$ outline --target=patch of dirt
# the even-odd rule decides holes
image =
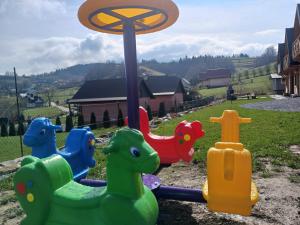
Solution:
[[[299,175],[300,171],[282,167],[280,172],[272,172],[269,178],[262,178],[260,174],[254,174],[253,178],[259,190],[260,196],[260,201],[254,206],[251,217],[244,217],[237,215],[232,215],[220,213],[215,213],[208,211],[205,204],[198,204],[185,202],[169,201],[162,200],[159,202],[161,215],[158,225],[220,225],[275,225],[300,225],[300,183],[291,183],[289,179],[290,175]],[[178,186],[192,188],[201,188],[206,178],[206,171],[203,169],[200,170],[198,165],[177,164],[163,170],[159,175],[164,185]]]
[[[290,183],[289,176],[299,176],[300,170],[294,170],[282,166],[280,170],[273,170],[270,168],[271,173],[269,178],[262,178],[260,173],[254,174],[254,180],[259,190],[260,196],[260,200],[254,208],[251,217],[245,217],[220,213],[209,212],[205,204],[162,200],[159,201],[160,209],[160,215],[158,225],[249,225],[300,225],[300,183]],[[174,165],[161,171],[159,175],[163,185],[177,186],[200,189],[206,178],[206,173],[205,169],[199,169],[199,165],[187,165],[183,163]],[[13,191],[7,192],[0,192],[0,225],[18,225],[24,216],[19,205],[15,200]]]
[[[293,146],[289,146],[291,147],[289,148],[291,152],[297,156],[300,156],[300,145],[291,145]]]
[[[0,195],[0,225],[19,225],[23,217],[24,219],[24,215],[22,210],[20,207],[19,203],[15,200],[14,193],[13,191],[7,191],[5,192],[1,192]]]

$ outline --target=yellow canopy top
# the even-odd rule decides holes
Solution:
[[[143,34],[150,33],[162,30],[170,26],[175,23],[179,15],[179,11],[173,0],[88,0],[79,8],[78,16],[81,23],[85,26],[95,31],[114,34],[123,34],[124,28],[124,24],[129,23],[133,24],[136,34]]]

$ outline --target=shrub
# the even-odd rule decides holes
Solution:
[[[94,112],[91,113],[90,122],[90,127],[93,131],[93,129],[97,129],[96,118],[96,117]]]
[[[77,120],[78,123],[77,124],[79,128],[82,128],[84,125],[84,118],[82,114],[79,114],[78,117],[78,122]]]
[[[57,115],[55,124],[60,126],[61,125],[61,121],[59,115],[58,117]]]
[[[118,127],[123,127],[124,125],[124,121],[123,114],[121,109],[119,109],[118,114],[118,122],[117,123]]]
[[[6,123],[2,123],[1,126],[1,137],[5,137],[8,136],[7,124]]]
[[[68,115],[66,118],[66,127],[65,131],[68,132],[70,132],[73,128],[73,120],[71,115]]]
[[[108,110],[105,110],[103,116],[103,124],[104,128],[109,128],[111,126],[109,114]]]
[[[9,136],[16,136],[16,131],[14,122],[10,121],[9,124]]]
[[[17,134],[20,135],[24,135],[25,132],[25,128],[23,122],[19,121],[18,125],[18,129]]]
[[[153,119],[152,110],[150,105],[147,105],[146,109],[148,114],[149,121],[151,121]]]
[[[159,106],[158,117],[160,118],[166,116],[166,113],[165,106],[164,102],[161,102]]]

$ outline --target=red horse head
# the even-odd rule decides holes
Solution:
[[[175,130],[175,141],[176,139],[175,147],[177,152],[181,159],[187,162],[189,162],[192,160],[194,151],[193,145],[199,138],[203,137],[205,133],[202,129],[202,125],[199,121],[195,121],[191,123],[187,122],[188,121],[184,121],[180,123],[179,123]]]

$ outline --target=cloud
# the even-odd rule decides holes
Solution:
[[[272,35],[276,34],[274,35],[282,33],[282,29],[268,29],[266,30],[259,31],[254,33],[254,35],[261,36],[265,36]]]
[[[12,16],[16,16],[17,18],[24,17],[37,17],[41,18],[50,14],[57,14],[66,13],[65,6],[65,1],[55,0],[1,0],[0,3],[0,17],[4,18],[7,17],[12,18]]]

